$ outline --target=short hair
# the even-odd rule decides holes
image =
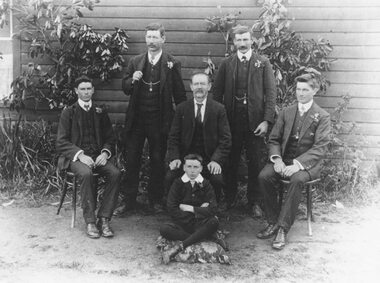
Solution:
[[[203,159],[199,154],[191,153],[192,154],[187,154],[184,158],[185,163],[184,161],[185,164],[186,160],[196,160],[200,162],[202,166],[203,160]]]
[[[238,34],[250,33],[251,38],[253,38],[253,33],[251,29],[247,26],[243,25],[238,25],[233,28],[232,27],[232,32],[234,39],[235,37],[235,35]]]
[[[148,30],[155,31],[157,30],[160,31],[160,33],[161,37],[165,36],[165,30],[164,26],[160,23],[150,23],[150,24],[146,26],[145,31],[150,31]]]
[[[76,79],[74,83],[74,87],[77,88],[78,88],[79,84],[83,83],[84,82],[88,82],[92,84],[93,87],[93,82],[91,78],[85,75],[82,75]]]
[[[320,85],[318,77],[313,73],[307,73],[302,75],[301,75],[295,78],[295,82],[297,83],[300,82],[307,83],[314,89],[319,89],[320,87]]]
[[[211,81],[210,76],[206,73],[204,71],[198,70],[194,70],[196,71],[193,71],[190,78],[192,84],[193,78],[197,75],[204,75],[208,78],[208,82],[210,85]]]

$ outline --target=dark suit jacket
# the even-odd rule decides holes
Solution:
[[[250,130],[254,130],[261,122],[266,121],[273,123],[275,115],[276,95],[277,94],[275,80],[271,64],[267,58],[253,52],[250,61],[248,81],[248,105],[249,127]],[[232,125],[235,99],[236,93],[236,88],[237,66],[238,60],[237,53],[221,61],[214,84],[213,91],[212,90],[214,99],[224,104],[226,108],[230,125]]]
[[[180,62],[176,60],[173,56],[163,51],[161,59],[160,84],[160,95],[161,125],[161,132],[167,134],[170,128],[171,122],[174,114],[172,98],[173,98],[176,105],[186,100],[186,93],[181,74],[181,67]],[[132,79],[134,71],[139,71],[143,72],[147,57],[147,53],[144,53],[131,58],[127,66],[126,75],[123,79],[122,86],[124,93],[131,96],[126,114],[126,120],[125,127],[126,131],[130,131],[134,118],[136,117],[137,105],[136,105],[142,82],[141,80],[132,84]]]
[[[223,105],[209,98],[208,97],[206,105],[203,123],[204,146],[206,155],[205,158],[223,165],[227,159],[230,151],[231,143],[231,136],[225,109]],[[167,161],[171,161],[175,159],[182,159],[185,155],[190,153],[189,151],[194,134],[195,124],[194,100],[192,99],[178,105],[175,114],[168,139],[168,144]]]
[[[314,102],[306,115],[304,122],[300,131],[300,135],[298,144],[301,155],[297,156],[296,158],[308,172],[313,180],[318,177],[322,166],[322,159],[326,152],[330,139],[329,135],[331,130],[330,125],[330,115]],[[285,151],[292,129],[296,116],[298,104],[296,104],[286,108],[280,112],[279,116],[270,134],[268,143],[269,149],[269,156],[275,155],[284,156]]]
[[[76,103],[64,109],[61,114],[58,129],[56,145],[56,150],[60,155],[58,161],[58,169],[62,170],[67,168],[77,152],[82,149],[77,145],[80,145],[82,140],[83,130],[82,120],[81,117],[82,113],[80,105],[76,101]],[[96,141],[100,149],[106,149],[113,154],[115,139],[111,122],[106,112],[102,108],[98,108],[93,104],[95,108],[93,112],[94,117]]]

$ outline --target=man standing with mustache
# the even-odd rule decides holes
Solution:
[[[165,172],[164,161],[168,133],[174,113],[172,99],[177,104],[186,100],[185,90],[182,79],[180,62],[171,55],[162,50],[165,39],[165,30],[161,24],[154,23],[147,26],[145,37],[148,50],[144,53],[131,58],[127,67],[126,75],[122,82],[122,89],[130,98],[126,116],[125,130],[126,134],[126,184],[121,189],[123,200],[122,205],[115,210],[115,214],[118,215],[135,208],[139,182],[139,175],[141,163],[141,158],[145,140],[148,140],[151,172],[147,188],[150,207],[156,212],[162,211],[163,181]]]
[[[262,212],[259,204],[262,200],[258,184],[257,177],[263,166],[261,160],[265,149],[264,138],[268,131],[268,126],[274,122],[276,97],[276,85],[272,67],[268,59],[255,53],[252,49],[253,39],[252,31],[246,26],[238,26],[233,29],[234,40],[233,40],[237,53],[223,60],[220,66],[215,80],[213,92],[213,98],[225,105],[232,135],[232,145],[227,173],[227,190],[226,201],[228,207],[232,206],[237,192],[237,178],[241,152],[244,146],[248,162],[248,186],[247,191],[248,203],[252,212],[254,217],[262,217]]]
[[[194,99],[188,100],[178,105],[175,114],[168,138],[168,144],[167,159],[170,169],[167,173],[165,187],[168,190],[175,179],[183,175],[182,165],[184,157],[188,154],[199,154],[203,159],[203,167],[202,176],[209,180],[215,191],[217,200],[219,200],[224,186],[224,182],[222,173],[223,167],[228,159],[231,143],[231,136],[225,109],[223,105],[211,99],[208,99],[208,95],[211,85],[208,75],[202,72],[196,72],[191,79],[190,87],[193,92]]]

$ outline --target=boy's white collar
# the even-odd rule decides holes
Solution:
[[[198,183],[202,183],[204,179],[202,175],[200,174],[193,180]],[[181,177],[181,180],[185,183],[189,182],[190,180],[190,179],[186,173]]]

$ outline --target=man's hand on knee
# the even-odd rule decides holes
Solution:
[[[108,156],[107,153],[104,152],[102,153],[96,158],[95,162],[94,166],[95,164],[95,168],[97,166],[104,166],[106,164]]]
[[[93,160],[90,156],[88,156],[83,153],[82,153],[78,156],[78,160],[86,165],[91,168],[93,168],[95,164]]]
[[[286,177],[291,177],[291,176],[299,171],[300,171],[300,170],[299,166],[295,165],[289,165],[291,166],[286,166],[284,170],[283,171],[283,175]]]

